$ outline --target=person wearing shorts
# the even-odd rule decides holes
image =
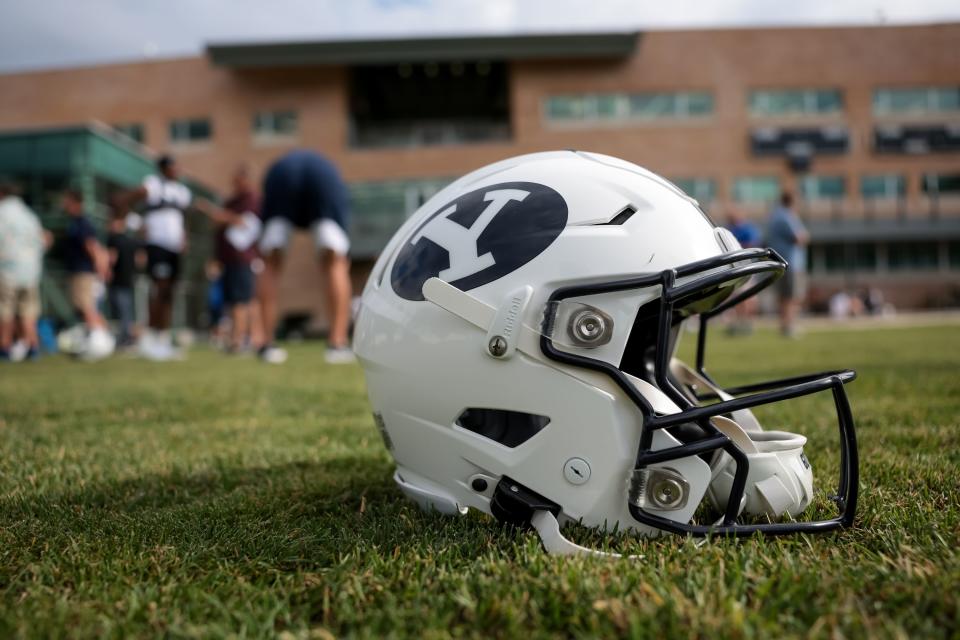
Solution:
[[[781,334],[787,337],[796,337],[796,318],[806,293],[806,247],[809,241],[809,234],[800,219],[793,210],[793,195],[788,192],[782,192],[778,206],[773,209],[769,216],[766,237],[766,243],[787,261],[787,269],[775,286],[778,297]]]
[[[197,206],[217,225],[215,255],[222,268],[222,287],[224,304],[228,307],[231,319],[231,335],[229,349],[232,353],[243,350],[248,335],[252,347],[260,350],[264,344],[259,317],[254,317],[258,308],[254,302],[255,285],[254,262],[258,257],[256,243],[261,227],[258,211],[258,205],[247,168],[242,166],[235,171],[233,178],[233,192],[220,209],[205,200],[198,198]]]
[[[171,156],[161,156],[157,162],[158,173],[146,177],[140,187],[118,197],[115,204],[122,214],[141,201],[145,204],[144,219],[144,240],[147,257],[147,273],[152,283],[149,307],[149,330],[144,333],[141,343],[142,355],[155,360],[169,360],[180,356],[173,347],[170,333],[174,300],[174,289],[180,273],[181,256],[186,248],[185,212],[191,204],[192,197],[189,188],[178,180],[179,173],[177,164]]]
[[[320,266],[329,316],[329,332],[326,359],[331,363],[351,362],[354,358],[348,343],[351,295],[348,254],[350,245],[347,233],[349,218],[349,202],[348,191],[335,166],[321,154],[308,150],[295,150],[281,157],[269,169],[264,179],[262,213],[264,226],[259,247],[265,261],[265,268],[258,283],[258,294],[263,315],[265,337],[269,343],[276,329],[278,282],[283,263],[283,256],[289,244],[292,232],[296,229],[309,231],[313,237],[320,257]],[[266,344],[264,354],[272,345]]]
[[[70,302],[80,315],[90,335],[97,333],[97,339],[106,343],[110,340],[102,334],[108,331],[107,323],[98,308],[97,301],[98,293],[108,276],[109,268],[106,251],[98,240],[96,230],[85,214],[82,192],[70,189],[63,194],[62,207],[68,218],[64,239],[64,250],[65,266],[69,274]]]
[[[36,216],[17,195],[17,190],[11,181],[0,178],[0,360],[9,359],[15,332],[19,329],[20,338],[27,344],[27,359],[35,359],[39,354],[39,343],[36,327],[40,309],[39,285],[42,272],[42,260],[48,237]]]

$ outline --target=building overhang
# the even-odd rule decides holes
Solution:
[[[935,217],[928,215],[899,219],[854,219],[809,221],[807,224],[812,238],[819,243],[912,241],[951,240],[960,238],[960,218],[944,215]]]
[[[352,65],[466,61],[489,60],[574,59],[623,59],[629,57],[636,48],[639,32],[606,32],[602,33],[448,37],[434,38],[242,43],[211,43],[206,46],[207,53],[215,64],[228,67],[275,67],[321,65]]]

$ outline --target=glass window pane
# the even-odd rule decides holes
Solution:
[[[878,114],[907,113],[920,114],[930,113],[953,112],[960,111],[960,87],[909,87],[905,88],[888,88],[875,90],[873,104],[874,112]]]
[[[209,139],[212,135],[212,125],[209,119],[185,119],[181,120],[175,120],[170,123],[170,136],[171,140],[179,142],[196,141],[201,141]]]
[[[628,118],[641,120],[654,119],[699,117],[713,113],[714,108],[713,95],[707,92],[680,92],[678,93],[648,93],[628,94],[616,93],[588,94],[577,96],[551,96],[545,100],[545,115],[548,120],[618,120]]]
[[[275,129],[278,134],[284,134],[289,135],[296,132],[298,122],[297,113],[293,111],[284,111],[276,113],[275,117]]]
[[[956,241],[948,243],[948,256],[949,266],[953,269],[960,269],[960,241]]]
[[[841,244],[824,244],[823,251],[825,269],[830,272],[835,271],[841,271],[845,269],[845,262],[844,258],[845,254],[845,247]]]
[[[753,115],[805,115],[831,113],[842,110],[842,95],[840,91],[835,89],[811,89],[776,89],[752,91],[749,97],[750,110]]]
[[[194,140],[202,140],[210,137],[210,123],[206,120],[192,120],[189,125],[189,139]]]
[[[705,92],[695,92],[687,94],[687,111],[689,115],[694,116],[708,115],[712,113],[714,109],[713,100],[713,95]]]
[[[747,177],[735,179],[733,186],[733,192],[735,200],[742,202],[772,202],[778,197],[780,190],[779,179],[771,176],[762,176],[758,177]]]
[[[821,90],[816,92],[816,97],[815,101],[817,113],[832,113],[842,110],[842,99],[840,90]]]
[[[547,112],[548,118],[556,120],[566,120],[579,119],[583,117],[583,106],[582,99],[574,96],[555,96],[548,99],[547,104]]]
[[[923,177],[923,192],[930,195],[953,195],[960,194],[960,173],[956,174],[925,174]]]
[[[939,248],[936,242],[899,242],[888,245],[888,265],[891,270],[933,270],[937,268],[939,263]]]
[[[716,184],[715,180],[708,178],[691,178],[678,178],[671,180],[674,184],[688,195],[703,203],[709,203],[715,199],[716,191]]]
[[[845,181],[843,176],[805,176],[800,183],[800,191],[803,198],[812,200],[839,199],[843,197],[845,193]]]
[[[941,111],[956,111],[960,110],[960,87],[956,88],[945,88],[938,91],[938,103],[937,108]]]
[[[255,134],[267,136],[275,136],[292,135],[296,133],[297,127],[297,113],[294,111],[275,111],[273,112],[259,112],[255,114],[253,122],[253,129]]]
[[[618,117],[618,102],[619,96],[615,94],[603,94],[595,96],[595,114],[598,119],[613,119]]]
[[[904,176],[895,174],[887,174],[883,175],[878,175],[862,176],[860,185],[861,189],[861,194],[864,198],[871,199],[895,198],[902,197],[905,193],[905,181]]]
[[[909,111],[921,112],[926,111],[928,107],[928,91],[924,89],[916,90],[900,90],[893,93],[890,99],[891,110],[894,112],[911,112]]]
[[[636,94],[630,96],[630,112],[633,117],[644,118],[660,118],[674,114],[674,97],[669,94]]]

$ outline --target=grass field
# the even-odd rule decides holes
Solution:
[[[846,366],[857,368],[861,377],[848,387],[861,442],[861,506],[855,530],[819,536],[733,541],[714,538],[701,546],[676,536],[650,542],[616,537],[611,547],[646,557],[636,561],[547,557],[534,534],[502,528],[483,515],[452,519],[422,514],[401,498],[391,479],[392,465],[369,416],[360,367],[327,367],[319,345],[295,346],[288,365],[275,368],[198,349],[187,362],[165,364],[119,359],[91,366],[56,357],[28,365],[0,367],[0,637],[131,636],[265,637],[394,636],[760,637],[960,637],[960,327],[813,333],[790,343],[765,332],[748,341],[716,340],[711,351],[712,370],[721,380],[733,382]],[[786,405],[767,408],[763,418],[797,430],[830,433],[834,424],[826,398],[793,412]],[[596,533],[573,531],[579,541],[602,542]]]

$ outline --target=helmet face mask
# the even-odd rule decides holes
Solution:
[[[551,302],[599,291],[614,291],[660,284],[661,294],[651,313],[640,312],[634,330],[641,330],[641,345],[650,346],[650,331],[642,326],[656,320],[655,347],[642,349],[630,363],[625,359],[619,367],[558,349],[544,332],[540,346],[550,359],[603,372],[617,382],[636,405],[644,419],[634,475],[640,478],[631,485],[630,513],[639,522],[674,533],[742,535],[827,531],[852,524],[856,506],[858,477],[856,441],[853,422],[843,385],[856,377],[853,371],[830,372],[725,390],[714,382],[703,367],[708,320],[771,284],[786,269],[786,264],[773,250],[740,250],[697,264],[688,264],[656,275],[561,289],[551,294]],[[785,513],[794,516],[805,510],[812,496],[812,472],[802,448],[806,438],[784,432],[748,432],[733,419],[738,412],[756,423],[749,408],[828,390],[833,392],[841,438],[841,476],[835,501],[840,509],[836,518],[812,522],[741,523],[740,513],[777,517]],[[682,508],[691,489],[668,464],[680,458],[710,454],[712,475],[708,496],[723,517],[708,525],[677,522],[662,512]],[[696,371],[673,358],[681,322],[694,313],[701,316]],[[658,411],[630,377],[651,377],[650,382],[681,410],[669,413]],[[654,445],[654,435],[660,430],[675,430],[682,444],[664,449]],[[761,281],[736,296],[728,283],[762,273]],[[699,389],[720,400],[709,404],[700,402]],[[676,286],[678,275],[703,275]],[[738,391],[755,392],[735,398]],[[729,269],[709,273],[718,266]]]
[[[398,465],[395,479],[404,493],[426,508],[455,515],[473,507],[508,522],[534,525],[549,550],[564,553],[583,551],[559,535],[558,519],[655,535],[662,533],[742,535],[832,530],[852,523],[857,497],[857,452],[853,423],[843,386],[855,376],[852,371],[832,372],[724,390],[704,368],[708,320],[766,287],[784,272],[787,264],[770,249],[742,249],[672,185],[634,165],[596,154],[557,152],[516,158],[468,175],[438,194],[404,225],[385,250],[365,290],[355,340],[377,422]],[[749,408],[829,390],[834,397],[841,439],[837,517],[814,522],[775,521],[800,516],[813,498],[813,478],[801,435],[763,430]],[[544,245],[543,233],[535,233],[536,251],[529,250],[492,209],[496,205],[515,220],[523,219],[525,206],[559,201],[566,207],[563,216],[531,210],[552,225],[562,217],[566,226]],[[442,225],[431,221],[456,210],[450,203],[461,203],[458,224],[474,233],[475,245],[461,251],[459,236],[443,246]],[[690,367],[674,357],[684,320],[700,317],[696,363]],[[496,269],[505,261],[501,246],[510,246],[513,270],[490,278],[462,270],[452,285],[440,276],[453,263]],[[400,294],[391,287],[390,272],[406,279]],[[437,246],[422,244],[426,229],[435,236]],[[423,282],[420,293],[406,285]]]

